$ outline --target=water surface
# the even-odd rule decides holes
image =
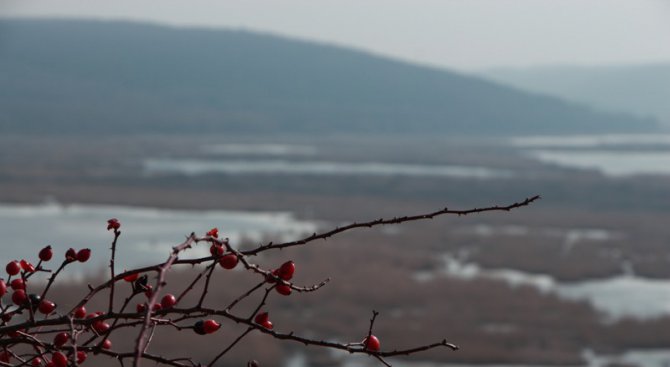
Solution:
[[[108,260],[112,234],[105,229],[108,218],[117,217],[122,223],[122,234],[119,240],[117,264],[119,268],[136,266],[165,260],[172,246],[179,244],[192,232],[202,234],[214,227],[218,226],[221,236],[230,238],[233,244],[238,243],[242,237],[260,240],[263,235],[274,235],[274,238],[289,237],[294,238],[314,231],[316,227],[314,223],[296,220],[289,212],[259,212],[219,210],[208,211],[169,210],[152,208],[104,205],[62,205],[55,202],[35,205],[0,204],[0,231],[3,235],[3,250],[0,256],[0,265],[12,260],[25,258],[33,262],[40,248],[51,244],[55,250],[55,258],[60,262],[65,251],[70,247],[77,249],[87,247],[94,251],[90,267],[104,266]],[[208,255],[207,246],[199,246],[190,252],[193,256]]]
[[[597,171],[613,178],[636,175],[670,175],[670,134],[603,134],[601,135],[544,136],[521,137],[510,139],[509,144],[520,149],[522,153],[538,161],[549,164],[572,168]]]
[[[602,312],[611,319],[616,319],[630,316],[642,319],[670,315],[670,280],[649,279],[630,274],[619,275],[604,279],[573,282],[560,282],[548,274],[534,274],[512,269],[485,269],[474,263],[463,262],[448,254],[444,256],[445,266],[440,273],[445,275],[468,279],[482,277],[502,280],[512,286],[518,286],[527,285],[532,286],[543,292],[550,292],[555,293],[565,299],[590,302],[596,309]],[[415,279],[420,281],[429,279],[436,274],[420,273],[415,275]]]
[[[145,174],[157,174],[162,173],[179,174],[192,176],[215,173],[237,175],[259,174],[278,175],[345,175],[368,176],[409,176],[474,178],[485,179],[511,177],[512,171],[483,167],[448,165],[431,165],[369,162],[357,163],[326,161],[258,160],[231,160],[227,159],[215,160],[189,159],[148,159],[144,161]]]
[[[532,150],[528,154],[532,157],[542,162],[573,168],[596,170],[608,176],[616,177],[645,174],[650,175],[670,175],[670,150],[666,151],[608,151],[596,150],[574,151],[552,150]]]

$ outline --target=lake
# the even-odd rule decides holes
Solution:
[[[420,281],[429,279],[434,276],[448,276],[469,279],[483,277],[501,280],[512,286],[519,286],[526,285],[534,287],[543,292],[550,292],[558,294],[561,298],[582,301],[588,301],[598,310],[613,319],[630,316],[643,319],[666,315],[670,315],[670,280],[649,279],[629,274],[619,275],[603,279],[574,282],[559,282],[550,275],[529,273],[513,269],[485,269],[474,263],[463,262],[449,254],[444,254],[444,268],[436,273],[421,273],[415,274],[415,278]]]
[[[544,163],[585,170],[596,170],[607,176],[618,177],[637,175],[670,175],[670,134],[606,134],[604,135],[547,136],[524,137],[512,139],[507,143],[518,148],[527,156]]]
[[[348,162],[333,160],[321,160],[312,158],[320,152],[317,145],[265,143],[203,145],[199,150],[206,158],[147,158],[141,164],[146,175],[173,174],[193,176],[208,174],[247,175],[263,174],[272,175],[346,175],[369,176],[448,177],[482,179],[496,179],[533,174],[529,170],[469,165],[421,164],[408,164],[388,161]],[[599,135],[549,136],[533,136],[491,141],[487,144],[514,148],[524,156],[545,164],[575,169],[596,171],[613,178],[637,175],[670,175],[670,134],[605,134]]]
[[[180,174],[192,176],[212,173],[236,175],[261,174],[276,175],[346,175],[369,176],[410,176],[471,178],[486,179],[511,177],[512,171],[483,167],[448,165],[431,165],[370,162],[353,163],[328,161],[259,160],[229,159],[223,158],[218,159],[148,159],[143,162],[144,172],[149,175],[156,174]]]
[[[296,220],[290,212],[259,212],[219,210],[208,211],[169,210],[152,208],[103,205],[62,205],[55,202],[35,205],[0,204],[0,228],[4,241],[0,264],[4,264],[14,259],[25,259],[36,263],[37,252],[46,245],[54,246],[54,257],[59,260],[70,246],[76,249],[87,247],[93,250],[92,262],[84,268],[91,271],[107,265],[112,234],[106,230],[107,220],[114,217],[122,222],[122,231],[117,250],[117,268],[129,268],[165,260],[172,246],[180,243],[192,232],[204,235],[211,228],[218,227],[221,236],[230,238],[234,245],[244,237],[259,241],[263,235],[271,235],[275,238],[300,237],[306,233],[312,233],[316,228],[315,223]],[[197,246],[189,252],[194,256],[209,256],[208,246]]]

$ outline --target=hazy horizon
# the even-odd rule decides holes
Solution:
[[[369,0],[363,4],[353,1],[322,1],[317,4],[303,0],[284,1],[280,4],[254,1],[232,1],[220,2],[201,0],[196,2],[164,1],[146,1],[139,4],[125,0],[110,3],[75,0],[52,2],[40,0],[5,0],[0,5],[0,17],[124,20],[174,26],[240,29],[347,47],[415,63],[471,72],[497,68],[566,65],[579,66],[670,63],[670,49],[660,46],[670,42],[670,4],[659,0],[633,1],[579,1],[573,0],[557,2],[519,0],[500,2],[470,1],[422,1],[418,2]]]

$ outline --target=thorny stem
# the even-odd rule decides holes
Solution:
[[[209,270],[206,276],[205,284],[202,292],[198,302],[198,307],[202,306],[203,303],[208,292],[211,277],[215,268],[217,264],[217,261],[214,261],[208,268]]]
[[[526,206],[539,199],[540,195],[537,195],[515,203],[505,206],[494,206],[482,208],[477,208],[465,210],[451,210],[447,208],[430,213],[411,216],[395,217],[391,219],[386,219],[382,218],[371,221],[359,223],[354,223],[319,234],[315,233],[308,237],[299,240],[276,244],[270,243],[252,250],[242,251],[243,255],[255,255],[261,252],[272,249],[281,249],[305,244],[320,239],[326,239],[343,232],[358,228],[369,228],[380,225],[397,224],[412,221],[431,219],[435,217],[450,214],[461,216],[478,213],[493,211],[509,211],[516,208]]]
[[[263,281],[258,284],[237,298],[230,304],[224,309],[228,311],[229,311],[237,304],[257,290],[263,286],[263,285],[267,282]]]
[[[44,299],[47,293],[54,282],[56,278],[59,274],[65,267],[67,265],[71,262],[70,261],[64,260],[56,271],[56,272],[52,273],[51,277],[50,277],[46,286],[41,295],[41,298]]]
[[[239,342],[250,332],[255,329],[250,327],[240,335],[226,348],[219,353],[211,362],[206,365],[207,367],[212,366],[222,357],[229,351]]]
[[[250,321],[254,318],[255,315],[259,312],[263,305],[265,305],[266,301],[271,290],[275,288],[277,286],[275,285],[271,287],[266,289],[263,297],[261,301],[254,310],[248,318],[247,320]]]
[[[145,353],[146,348],[148,345],[148,339],[146,334],[151,322],[151,317],[152,309],[156,302],[158,296],[165,283],[165,277],[167,272],[176,260],[180,252],[190,247],[196,238],[194,233],[192,232],[185,242],[173,248],[172,252],[168,259],[160,268],[158,278],[150,300],[147,305],[145,319],[136,342],[135,351],[135,358],[133,362],[133,367],[139,367],[142,355]]]
[[[114,231],[114,238],[111,245],[110,269],[111,276],[110,279],[115,279],[115,256],[117,241],[122,232],[115,228]],[[112,282],[110,286],[110,290],[108,311],[109,313],[113,312],[113,307],[115,288],[115,282]]]
[[[370,323],[368,332],[367,337],[368,339],[372,335],[372,331],[376,317],[379,315],[379,312],[378,312],[374,310],[372,311],[373,315],[371,319],[370,318]]]
[[[206,267],[202,272],[198,273],[198,274],[194,279],[182,292],[176,299],[177,304],[179,304],[183,298],[187,295],[187,293],[191,291],[197,283],[204,275],[206,273],[209,271],[209,267]]]

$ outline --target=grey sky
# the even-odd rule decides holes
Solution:
[[[557,64],[612,64],[670,62],[670,1],[662,0],[372,0],[195,0],[186,1],[165,0],[0,0],[0,16],[75,17],[142,20],[176,25],[244,28],[355,47],[412,61],[466,70],[473,70],[494,67]]]

